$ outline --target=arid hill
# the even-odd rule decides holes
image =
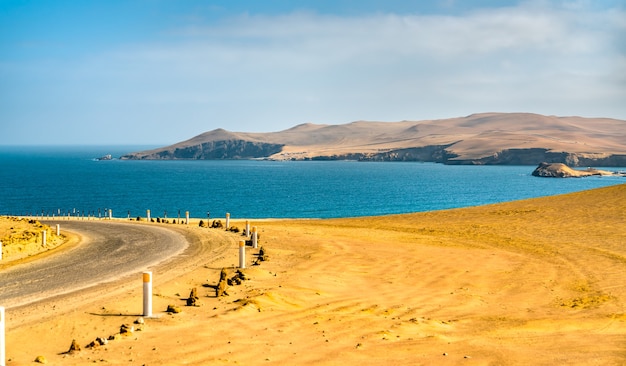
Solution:
[[[532,173],[533,176],[541,177],[568,178],[572,177],[576,178],[592,176],[626,176],[624,173],[601,170],[589,167],[589,168],[582,170],[575,170],[562,163],[550,163],[542,162]]]
[[[166,147],[124,155],[121,159],[262,159],[285,160],[353,160],[376,161],[420,161],[450,164],[490,164],[535,165],[541,162],[562,163],[572,166],[626,166],[626,121],[604,118],[561,117],[524,113],[483,113],[457,118],[438,120],[387,122],[375,122],[359,121],[341,125],[302,124],[280,132],[260,133],[231,132],[221,129],[214,130]]]

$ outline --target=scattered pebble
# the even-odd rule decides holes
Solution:
[[[179,313],[183,310],[179,307],[174,305],[168,305],[166,312],[171,313]]]
[[[69,349],[68,352],[69,353],[77,352],[81,350],[81,348],[76,341],[77,340],[73,340]]]
[[[122,324],[120,328],[120,334],[129,334],[134,332],[135,328],[126,324]]]

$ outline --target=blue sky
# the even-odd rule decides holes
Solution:
[[[117,144],[171,144],[216,128],[250,132],[279,131],[301,123],[341,124],[357,120],[395,121],[448,118],[483,112],[526,112],[565,116],[626,118],[626,0],[598,1],[587,0],[475,1],[464,0],[402,1],[331,1],[91,0],[20,1],[0,0],[0,145]]]

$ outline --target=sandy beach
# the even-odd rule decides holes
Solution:
[[[258,250],[247,247],[247,268],[243,271],[248,279],[227,289],[228,296],[215,297],[215,287],[223,267],[231,277],[236,274],[240,233],[198,227],[198,219],[186,225],[152,224],[171,227],[205,243],[218,240],[220,244],[189,259],[185,267],[154,269],[154,317],[144,319],[145,324],[134,324],[142,312],[141,274],[93,289],[7,312],[7,365],[31,365],[39,355],[52,365],[202,365],[207,364],[386,365],[626,365],[626,184],[578,193],[462,209],[379,217],[318,220],[251,220],[260,233],[259,245],[267,251],[268,260],[253,266]],[[132,325],[136,330],[96,348],[85,347],[97,338],[119,334],[122,323]],[[197,306],[185,306],[192,288],[197,288]],[[73,339],[83,350],[67,354]],[[167,313],[168,304],[178,306],[183,312]],[[233,225],[243,229],[244,221],[233,219]]]

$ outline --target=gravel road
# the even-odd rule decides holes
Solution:
[[[78,246],[38,260],[14,266],[2,271],[0,278],[0,303],[7,308],[20,306],[51,297],[68,293],[87,288],[101,283],[108,282],[133,273],[138,273],[181,253],[188,247],[189,243],[181,233],[156,226],[130,224],[110,222],[95,222],[48,221],[44,223],[53,226],[59,222],[62,230],[68,230],[80,235],[82,239]]]

